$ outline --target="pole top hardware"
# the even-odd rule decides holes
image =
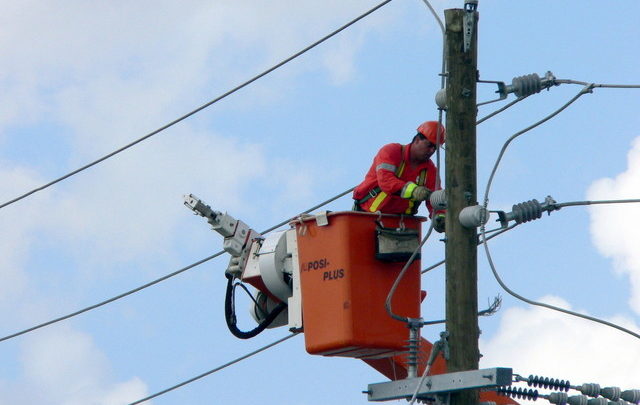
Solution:
[[[475,21],[475,12],[477,9],[478,4],[478,0],[465,0],[464,7],[465,12],[463,17],[464,35],[464,53],[468,52],[471,46],[471,40],[473,33]]]

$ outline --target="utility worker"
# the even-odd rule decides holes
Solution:
[[[430,158],[436,150],[437,145],[445,143],[445,128],[436,121],[426,121],[417,128],[417,133],[413,138],[412,142],[406,145],[395,143],[388,144],[382,147],[374,158],[373,162],[362,183],[355,188],[353,195],[355,201],[354,211],[379,212],[390,214],[400,214],[415,215],[421,202],[425,201],[429,214],[433,219],[434,230],[441,233],[445,228],[445,218],[444,211],[437,211],[434,218],[429,198],[433,190],[441,188],[436,185],[437,168]]]

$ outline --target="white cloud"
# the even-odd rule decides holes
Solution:
[[[366,9],[370,4],[364,1],[345,4],[336,0],[301,3],[283,0],[264,3],[244,1],[217,3],[199,1],[147,3],[113,2],[101,4],[68,1],[54,4],[33,0],[6,5],[0,21],[0,53],[3,57],[3,71],[0,77],[0,101],[9,108],[3,109],[0,123],[28,122],[48,113],[52,119],[89,121],[95,125],[95,118],[116,118],[108,114],[82,114],[68,105],[68,96],[58,98],[60,94],[74,93],[81,105],[107,104],[114,110],[145,106],[145,111],[182,99],[211,88],[227,89],[298,50],[336,26]],[[331,51],[336,42],[324,45],[334,62],[324,64],[334,77],[345,79],[361,41],[358,34],[353,42],[342,34],[337,51]],[[385,19],[371,18],[357,25],[359,32],[375,30]],[[84,130],[98,132],[100,126],[90,125]],[[288,72],[300,72],[300,64],[296,63]],[[323,65],[311,63],[308,68]]]
[[[631,293],[630,304],[633,310],[640,314],[640,249],[638,249],[640,242],[640,203],[629,204],[595,205],[590,207],[592,239],[598,250],[604,255],[613,259],[616,272],[628,276],[631,284]],[[603,178],[593,183],[587,192],[587,199],[593,200],[640,199],[640,138],[636,138],[627,158],[628,166],[626,171],[613,178]]]
[[[100,156],[152,130],[203,102],[289,55],[371,6],[369,2],[312,1],[228,2],[183,1],[86,3],[69,0],[52,4],[38,0],[5,3],[0,18],[0,105],[0,137],[29,136],[32,144],[47,137],[47,145],[62,145],[60,155],[49,157],[56,173],[38,173],[18,160],[0,170],[2,202]],[[177,230],[189,215],[182,205],[181,194],[194,192],[214,207],[237,215],[256,206],[255,190],[270,196],[258,209],[277,211],[311,196],[312,174],[291,160],[270,157],[262,146],[230,138],[219,132],[201,129],[202,122],[188,121],[71,179],[0,211],[0,312],[7,324],[28,327],[86,299],[95,290],[80,288],[109,276],[106,268],[128,263],[136,272],[135,263],[172,255]],[[135,377],[120,382],[110,374],[110,361],[87,333],[57,326],[39,331],[23,343],[22,357],[9,367],[23,372],[12,381],[0,381],[0,405],[8,398],[10,403],[115,404],[144,396],[146,385]],[[338,85],[351,78],[355,69],[353,61],[365,35],[385,22],[384,18],[358,23],[357,35],[343,35],[284,70],[281,76],[294,76],[324,68]],[[268,100],[282,96],[278,80],[259,88],[259,95]],[[13,126],[39,129],[18,135],[10,131]],[[331,63],[321,63],[330,54]]]
[[[43,219],[42,211],[38,209],[47,198],[48,193],[44,192],[39,199],[24,200],[21,207],[13,206],[8,206],[2,209],[0,217],[0,265],[0,308],[4,308],[15,302],[18,297],[23,294],[28,284],[28,278],[22,269],[29,258],[29,248],[35,236],[33,232],[40,224]],[[3,191],[2,196],[2,202],[14,197],[35,186],[40,181],[32,171],[21,168],[0,167],[0,187]]]
[[[2,393],[4,398],[12,398],[14,402],[27,405],[34,404],[51,403],[67,405],[82,405],[86,404],[105,405],[123,404],[148,395],[146,386],[137,376],[123,382],[115,382],[111,373],[108,359],[95,345],[90,336],[65,326],[57,326],[28,337],[22,347],[22,374],[12,383],[13,387],[6,393]]]
[[[640,357],[640,346],[637,339],[630,335],[609,327],[540,307],[525,308],[511,308],[504,311],[501,318],[499,331],[493,336],[480,342],[483,356],[481,367],[510,367],[517,373],[527,377],[531,374],[571,381],[572,385],[595,382],[605,386],[618,386],[624,389],[639,389],[640,375],[637,362]],[[630,320],[622,317],[614,317],[607,320],[639,333],[640,327]],[[568,309],[570,307],[565,301],[556,297],[545,297],[542,301]],[[571,391],[569,395],[579,395],[577,391]],[[514,386],[530,388],[521,383]],[[550,390],[538,389],[542,393]],[[517,400],[522,403],[534,402]]]

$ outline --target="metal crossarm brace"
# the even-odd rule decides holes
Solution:
[[[418,391],[418,398],[425,396],[459,391],[467,389],[492,388],[511,385],[513,372],[511,368],[488,368],[490,369],[473,370],[428,376],[423,382]],[[417,385],[422,378],[411,378],[402,380],[381,383],[369,384],[367,393],[369,401],[384,401],[402,399],[410,399],[413,395]]]

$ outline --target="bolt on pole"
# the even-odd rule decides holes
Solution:
[[[446,117],[447,145],[445,178],[448,205],[446,217],[446,320],[450,357],[447,361],[448,372],[478,370],[479,360],[478,338],[479,334],[477,311],[477,230],[463,227],[458,219],[460,211],[466,207],[477,204],[476,141],[477,30],[478,14],[474,8],[470,11],[465,5],[465,9],[450,9],[445,11],[446,31],[446,56],[447,76],[446,89],[447,113]],[[478,404],[478,393],[475,389],[451,393],[451,405],[463,405]]]

